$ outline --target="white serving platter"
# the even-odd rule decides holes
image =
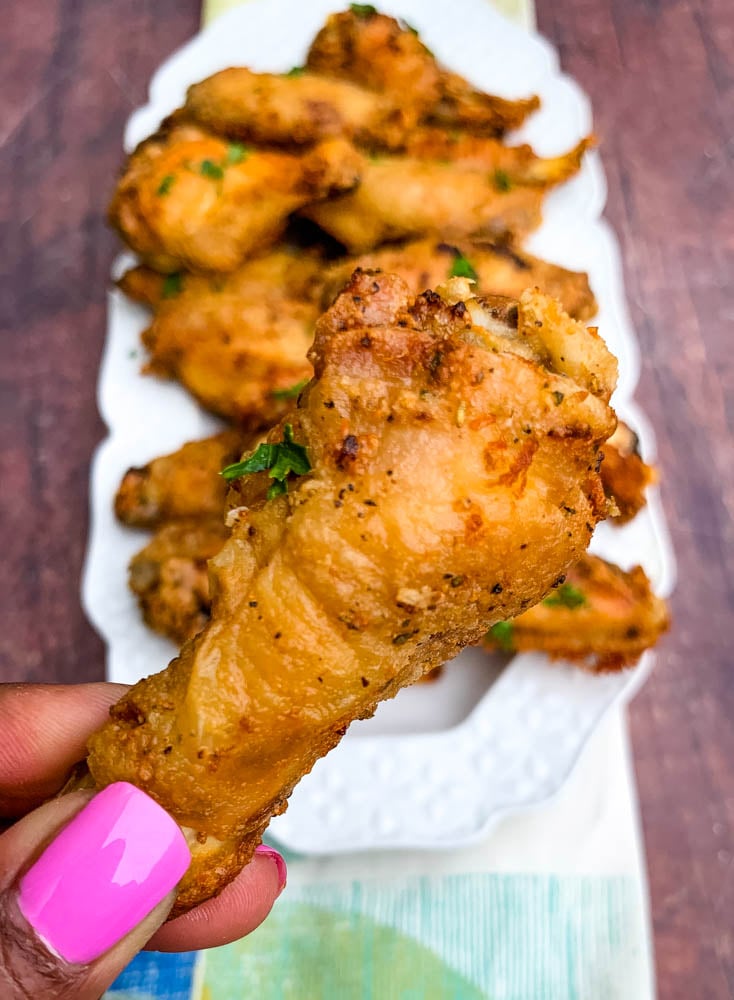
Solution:
[[[507,662],[470,649],[451,662],[437,682],[402,691],[394,701],[382,704],[372,720],[353,724],[343,742],[316,766],[294,791],[288,812],[272,822],[270,833],[289,849],[315,854],[388,847],[450,848],[480,838],[503,815],[538,804],[559,789],[603,715],[616,703],[631,696],[651,666],[648,653],[633,672],[596,677],[536,655],[519,655]],[[219,425],[177,385],[142,376],[139,335],[147,322],[146,312],[113,290],[109,297],[107,337],[99,380],[99,408],[110,432],[94,457],[91,480],[91,529],[83,583],[83,602],[88,615],[107,643],[107,672],[110,680],[131,683],[162,668],[176,652],[171,643],[146,629],[126,584],[128,560],[149,536],[120,526],[112,514],[112,498],[124,470],[213,431]],[[539,93],[543,107],[517,135],[545,155],[559,154],[591,131],[591,108],[579,86],[559,72],[557,56],[547,42],[505,21],[486,0],[452,0],[451,4],[411,0],[386,0],[379,8],[413,24],[440,60],[486,90],[510,97]],[[544,224],[526,244],[532,252],[563,265],[587,270],[600,307],[596,322],[620,363],[620,381],[614,400],[619,415],[639,433],[644,457],[655,460],[654,436],[633,397],[639,370],[638,348],[626,308],[618,244],[602,215],[607,192],[599,155],[591,153],[579,175],[547,198]],[[226,66],[241,64],[260,70],[282,71],[302,63],[310,40],[330,12],[340,6],[331,0],[254,0],[224,15],[166,61],[152,78],[149,103],[130,116],[124,142],[128,151],[182,101],[188,85]],[[599,526],[591,549],[623,566],[642,563],[659,594],[668,595],[674,583],[674,562],[659,497],[653,489],[648,507],[627,527]],[[118,272],[131,258],[122,256],[114,266]]]

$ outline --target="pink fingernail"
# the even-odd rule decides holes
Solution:
[[[45,945],[70,963],[88,963],[104,953],[139,923],[177,884],[189,866],[190,853],[183,834],[173,819],[152,799],[131,784],[120,782],[106,787],[68,824],[22,878],[18,900],[21,911]]]
[[[282,891],[286,884],[287,880],[287,865],[282,855],[273,848],[267,845],[261,844],[255,849],[255,853],[264,856],[271,858],[274,862],[277,868],[279,881],[279,891]]]

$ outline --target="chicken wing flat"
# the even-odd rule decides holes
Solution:
[[[486,648],[522,652],[537,650],[578,663],[595,672],[616,671],[635,664],[644,651],[653,646],[670,625],[666,602],[655,595],[643,569],[638,566],[628,572],[596,556],[586,554],[568,570],[564,581],[540,603],[512,620],[496,624],[484,638]]]
[[[383,95],[344,80],[332,79],[301,70],[285,75],[255,73],[244,67],[233,67],[215,74],[189,88],[184,109],[185,115],[216,133],[240,141],[291,146],[307,144],[333,137],[341,136],[372,147],[399,148],[404,144],[408,127],[413,123],[400,106]]]
[[[129,586],[136,596],[146,624],[154,630],[167,636],[179,645],[196,635],[208,621],[211,603],[208,574],[208,561],[220,551],[230,533],[224,525],[220,510],[219,517],[182,520],[163,525],[144,548],[132,558],[129,569]]]
[[[481,294],[492,294],[518,298],[527,287],[536,287],[558,299],[571,317],[583,320],[591,318],[598,310],[586,273],[571,271],[532,256],[508,244],[474,243],[465,240],[453,245],[431,237],[399,245],[389,245],[368,254],[335,262],[326,269],[323,279],[323,303],[328,306],[344,285],[355,268],[377,269],[401,276],[415,294],[440,285],[453,276],[471,277],[476,281],[475,291]]]
[[[612,516],[616,524],[629,523],[646,504],[646,492],[648,487],[657,481],[657,474],[655,468],[644,461],[639,453],[639,444],[637,436],[628,425],[620,421],[615,432],[602,448],[603,460],[600,472],[605,493],[616,506],[618,512]]]
[[[358,182],[361,159],[351,145],[342,139],[327,140],[299,156],[282,150],[256,149],[229,143],[190,124],[176,124],[143,142],[129,158],[109,209],[110,222],[134,251],[150,266],[165,273],[185,268],[192,270],[229,271],[257,252],[268,248],[283,232],[289,213],[310,202],[353,187]]]
[[[114,500],[115,513],[121,522],[134,527],[155,528],[166,522],[190,519],[222,518],[226,493],[226,483],[219,474],[222,469],[236,460],[252,443],[252,437],[237,429],[229,429],[205,439],[189,442],[173,453],[153,459],[144,466],[131,468],[124,475]]]
[[[446,127],[463,129],[483,135],[500,136],[507,130],[519,127],[528,115],[540,106],[537,96],[514,102],[479,92],[460,76],[442,68],[411,27],[377,11],[369,4],[353,4],[348,11],[331,15],[312,43],[307,59],[307,68],[315,73],[351,81],[371,90],[393,96],[417,120],[432,120]]]
[[[352,720],[371,716],[377,704],[480,638],[488,627],[541,600],[560,574],[580,557],[607,505],[596,469],[598,450],[617,422],[607,402],[616,381],[616,363],[597,334],[566,316],[558,304],[537,292],[526,292],[520,301],[473,298],[465,278],[416,298],[397,276],[359,272],[317,325],[311,357],[316,376],[263,445],[227,474],[232,482],[231,537],[210,564],[212,618],[164,672],[140,682],[112,709],[110,722],[90,740],[88,766],[96,786],[127,779],[145,789],[187,829],[193,857],[174,912],[181,912],[217,892],[247,862],[272,815],[282,811],[295,784],[339,740]]]
[[[142,333],[142,340],[149,353],[148,373],[177,378],[205,408],[252,430],[272,425],[290,405],[292,388],[311,377],[312,369],[307,357],[319,308],[316,300],[321,259],[312,254],[297,255],[281,250],[249,262],[230,275],[218,278],[178,274],[175,293],[160,298],[150,327]],[[121,282],[125,289],[135,285],[153,295],[153,283],[145,276],[134,272]]]
[[[353,253],[360,253],[373,249],[381,243],[430,234],[449,240],[469,237],[495,239],[524,236],[540,225],[543,196],[550,187],[566,179],[578,170],[583,149],[578,147],[565,156],[549,161],[534,159],[534,180],[529,184],[516,183],[504,168],[488,169],[487,165],[468,158],[456,161],[402,156],[371,157],[362,167],[360,184],[348,193],[310,205],[301,212]],[[550,164],[543,181],[541,164]],[[526,163],[521,170],[530,169]]]

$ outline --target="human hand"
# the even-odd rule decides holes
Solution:
[[[99,792],[79,791],[48,801],[62,787],[73,764],[84,757],[86,738],[106,720],[109,707],[125,692],[124,686],[100,683],[74,686],[0,685],[0,824],[7,827],[0,837],[0,995],[5,1000],[18,998],[96,1000],[141,948],[179,952],[223,945],[248,933],[262,922],[285,885],[286,866],[280,854],[265,846],[220,895],[162,927],[175,898],[175,887],[190,863],[186,841],[174,820],[143,792],[122,782]]]

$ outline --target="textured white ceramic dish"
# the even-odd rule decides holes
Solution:
[[[451,847],[482,836],[502,815],[537,804],[559,789],[600,719],[614,702],[632,695],[650,664],[648,655],[634,672],[597,678],[536,655],[517,656],[507,665],[472,649],[450,664],[438,682],[404,691],[393,701],[382,705],[372,720],[355,724],[339,747],[318,763],[293,794],[288,812],[274,821],[270,832],[290,849],[314,853],[397,846]],[[146,322],[145,312],[112,290],[109,301],[109,325],[99,384],[99,408],[110,431],[94,459],[91,486],[92,525],[82,595],[89,617],[107,641],[109,678],[128,683],[163,667],[175,652],[170,643],[146,630],[126,585],[126,562],[147,536],[116,524],[110,501],[125,469],[210,432],[218,425],[178,385],[140,376],[139,334]],[[544,106],[518,135],[547,156],[563,151],[591,130],[590,103],[574,82],[559,72],[556,54],[545,41],[508,23],[484,0],[452,0],[451,4],[411,0],[385,0],[382,9],[414,24],[440,60],[486,90],[510,97],[539,93]],[[149,103],[130,117],[124,142],[128,150],[155,129],[160,120],[182,102],[187,85],[229,65],[244,64],[260,70],[282,71],[302,63],[310,39],[336,4],[331,0],[253,0],[223,17],[171,57],[152,78]],[[621,363],[616,409],[639,433],[644,456],[654,460],[654,437],[632,397],[638,378],[638,349],[626,309],[617,242],[601,216],[606,193],[603,171],[596,153],[589,155],[579,176],[547,198],[544,224],[528,244],[530,250],[558,263],[587,270],[599,302],[598,326]],[[674,564],[658,496],[653,490],[648,508],[624,529],[601,525],[591,548],[626,567],[641,562],[661,595],[673,588]]]

